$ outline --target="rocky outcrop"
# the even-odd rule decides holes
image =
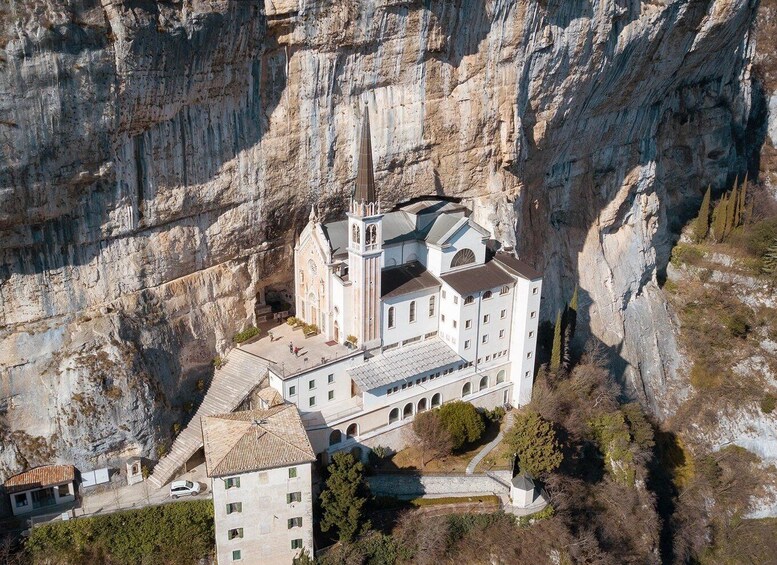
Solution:
[[[546,272],[544,316],[550,319],[579,282],[581,290],[580,340],[594,335],[607,349],[628,390],[658,411],[666,379],[671,380],[677,357],[657,279],[667,261],[674,232],[710,182],[719,189],[748,168],[761,140],[750,63],[755,46],[751,30],[756,5],[748,0],[532,1],[269,0],[252,2],[73,0],[57,3],[27,0],[0,11],[0,141],[0,408],[5,431],[0,476],[26,460],[54,458],[86,465],[129,451],[150,453],[197,398],[195,382],[208,376],[210,357],[228,347],[231,334],[252,320],[257,291],[290,278],[289,248],[314,202],[330,217],[340,212],[355,173],[357,124],[364,104],[369,103],[380,196],[388,204],[415,195],[435,193],[463,198],[472,204],[477,219]],[[43,439],[49,451],[26,448],[12,433]]]

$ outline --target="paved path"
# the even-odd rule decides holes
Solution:
[[[475,472],[475,469],[482,459],[490,453],[502,440],[504,436],[504,430],[508,429],[512,424],[512,410],[505,415],[504,422],[497,436],[490,442],[484,446],[482,450],[475,455],[466,468],[466,474],[471,475]]]
[[[196,413],[183,431],[176,437],[170,450],[155,466],[149,481],[153,487],[160,488],[169,482],[180,468],[186,463],[203,444],[201,425],[201,418],[205,416],[233,412],[261,382],[267,374],[267,365],[265,361],[237,347],[229,352],[224,366],[216,371],[210,386]]]
[[[121,510],[134,509],[168,503],[174,500],[170,497],[169,486],[166,485],[160,488],[155,487],[149,480],[138,484],[113,487],[108,484],[88,489],[82,496],[80,507],[74,510],[75,517],[112,513]],[[196,496],[186,496],[176,500],[183,500],[211,499],[210,482],[206,475],[205,464],[201,464],[177,478],[181,480],[188,480],[199,483],[201,488],[200,494]]]

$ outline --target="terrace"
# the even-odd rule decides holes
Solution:
[[[267,329],[261,338],[251,343],[241,345],[241,349],[265,361],[270,371],[284,379],[345,358],[358,355],[362,353],[360,349],[347,347],[334,341],[327,340],[323,334],[319,334],[305,337],[301,328],[296,329],[285,323]],[[300,348],[297,354],[293,353],[293,348]]]

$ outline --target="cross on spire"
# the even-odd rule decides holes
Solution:
[[[372,154],[370,128],[368,107],[365,104],[364,119],[362,125],[359,154],[357,175],[354,196],[354,201],[361,203],[372,203],[376,202],[376,195]]]

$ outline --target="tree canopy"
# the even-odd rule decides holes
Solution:
[[[365,483],[363,474],[364,470],[362,463],[358,461],[349,453],[340,452],[334,454],[333,461],[327,468],[329,475],[325,482],[325,487],[321,494],[320,499],[322,511],[322,518],[320,523],[322,531],[326,532],[336,527],[339,540],[343,542],[351,542],[356,535],[369,528],[369,522],[364,522],[363,515],[363,508],[367,500],[367,487]]]
[[[485,430],[485,424],[482,417],[474,406],[467,402],[459,401],[455,401],[443,405],[439,410],[439,417],[441,422],[444,427],[450,434],[452,442],[452,448],[455,450],[459,449],[467,443],[471,443],[479,440]]]
[[[558,468],[563,460],[563,456],[556,433],[551,423],[543,419],[537,412],[532,410],[515,415],[514,424],[506,434],[506,441],[517,455],[520,468],[522,472],[527,472],[536,477],[553,471]]]

